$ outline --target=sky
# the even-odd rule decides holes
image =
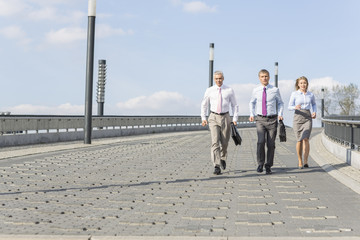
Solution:
[[[209,84],[209,44],[214,42],[214,70],[223,70],[225,77],[224,84],[233,88],[236,94],[240,115],[248,115],[251,91],[259,83],[258,74],[260,69],[268,69],[273,82],[275,61],[279,63],[279,87],[285,106],[285,123],[292,122],[292,113],[287,108],[290,95],[293,90],[296,77],[305,76],[310,80],[310,88],[318,89],[339,84],[359,83],[358,68],[360,64],[360,1],[356,0],[204,0],[97,0],[96,6],[95,47],[93,95],[93,115],[97,114],[96,92],[98,77],[98,60],[103,59],[107,60],[107,74],[104,110],[105,115],[200,115],[200,105],[205,91]],[[0,0],[0,63],[1,75],[0,112],[8,111],[14,114],[83,115],[85,110],[86,59],[88,16],[88,0]]]

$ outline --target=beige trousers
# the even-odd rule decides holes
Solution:
[[[216,115],[218,114],[211,113],[208,120],[210,132],[211,134],[211,159],[214,165],[214,166],[219,165],[220,165],[220,160],[222,160],[226,161],[227,157],[227,149],[230,137],[230,133],[231,129],[230,127],[231,119],[229,113],[222,115]]]

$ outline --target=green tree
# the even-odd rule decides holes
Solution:
[[[318,88],[314,89],[310,89],[310,90],[315,96],[319,101],[317,102],[321,104],[321,99],[324,98],[324,116],[332,114],[332,99],[331,95],[332,91],[329,88],[325,87],[321,89],[325,90],[324,91],[320,91],[322,90]],[[321,111],[321,105],[318,105],[318,114],[320,117]]]
[[[332,94],[333,102],[337,105],[339,110],[340,110],[340,115],[355,115],[358,111],[358,107],[356,106],[356,102],[359,98],[360,94],[358,86],[352,83],[348,85],[338,85],[333,87],[332,90]]]

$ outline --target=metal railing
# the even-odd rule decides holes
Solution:
[[[360,116],[328,116],[322,119],[322,121],[324,124],[324,131],[327,136],[334,141],[352,149],[356,149],[360,152]]]
[[[27,115],[9,115],[5,116],[0,116],[0,134],[25,134],[45,132],[50,133],[48,132],[73,131],[83,131],[84,127],[84,116],[62,116],[40,115],[35,115],[31,116]],[[201,118],[198,116],[100,116],[92,116],[92,122],[93,130],[116,129],[142,128],[157,127],[155,128],[174,126],[201,126]],[[249,124],[248,119],[249,116],[240,116],[238,122],[240,126]]]
[[[84,116],[70,116],[38,115],[0,115],[0,146],[19,145],[37,143],[77,140],[83,139],[85,120]],[[92,116],[93,138],[115,137],[117,136],[141,134],[163,132],[180,131],[203,130],[208,129],[201,126],[201,118],[198,116]],[[238,127],[251,127],[256,125],[248,121],[249,116],[238,116]],[[30,134],[32,140],[24,141],[25,138],[29,138]],[[12,139],[17,136],[17,139]]]

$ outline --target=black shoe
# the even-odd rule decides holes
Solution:
[[[215,166],[214,170],[214,174],[216,175],[220,175],[221,174],[221,170],[219,166]]]
[[[222,169],[225,170],[226,168],[226,161],[224,160],[220,160],[221,165],[220,163]]]
[[[263,165],[261,164],[259,165],[258,166],[257,171],[258,173],[262,173],[263,171]]]
[[[308,164],[304,164],[304,168],[308,168],[309,167]]]
[[[271,174],[272,173],[271,168],[270,166],[265,166],[266,170],[266,174]]]

